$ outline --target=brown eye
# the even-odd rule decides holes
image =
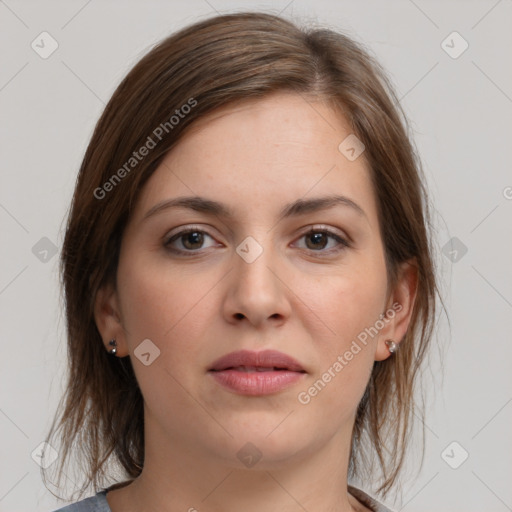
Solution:
[[[309,249],[324,249],[328,242],[328,238],[325,232],[313,232],[306,235],[306,244]]]
[[[214,239],[207,233],[201,230],[195,229],[189,229],[178,232],[164,242],[164,247],[170,251],[179,254],[184,254],[188,253],[190,254],[199,253],[200,249],[208,248],[214,245],[211,243],[206,247],[204,245],[208,238],[212,240]]]
[[[203,233],[197,231],[193,231],[181,236],[182,242],[184,247],[191,250],[198,249],[203,243]]]
[[[349,242],[332,231],[323,229],[313,229],[301,236],[300,240],[305,239],[305,247],[301,247],[313,252],[317,252],[321,254],[327,254],[340,251],[350,246]]]

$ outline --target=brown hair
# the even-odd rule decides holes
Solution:
[[[342,33],[324,28],[307,29],[272,14],[245,12],[214,17],[188,26],[159,43],[134,66],[115,91],[96,126],[79,171],[62,250],[61,268],[67,324],[69,368],[68,386],[51,427],[49,437],[60,433],[61,445],[59,481],[71,452],[76,449],[84,471],[80,497],[91,484],[97,489],[107,476],[107,462],[116,462],[131,480],[140,474],[144,460],[143,402],[129,357],[113,358],[107,354],[94,320],[93,307],[97,290],[106,283],[114,284],[122,234],[141,189],[167,153],[195,122],[211,111],[234,102],[257,99],[277,91],[294,92],[313,99],[326,101],[345,116],[354,133],[366,146],[365,154],[376,195],[390,289],[396,281],[399,264],[413,258],[418,270],[418,290],[409,327],[398,352],[386,361],[376,362],[355,420],[350,461],[351,476],[361,475],[364,469],[372,472],[376,461],[383,480],[379,488],[372,490],[386,494],[395,481],[403,462],[415,412],[414,399],[415,380],[433,333],[437,292],[429,228],[429,209],[420,163],[409,137],[407,121],[385,73],[364,47]],[[134,158],[134,151],[151,146],[149,139],[154,143],[142,158]]]

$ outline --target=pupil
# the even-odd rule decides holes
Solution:
[[[325,246],[326,238],[324,233],[314,233],[310,235],[309,234],[308,240],[312,239],[313,240],[314,240],[316,245],[313,245],[312,249],[313,248],[317,248],[319,247],[324,248]],[[324,238],[323,242],[324,242],[322,245],[321,241],[322,243],[322,237]],[[317,243],[320,242],[320,245]]]
[[[191,244],[192,246],[196,244],[201,245],[202,243],[203,238],[202,233],[196,232],[191,232],[184,236],[184,246],[190,249],[198,248],[196,247],[190,247]]]

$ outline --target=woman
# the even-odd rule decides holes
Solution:
[[[354,41],[331,30],[304,30],[277,16],[248,12],[214,17],[183,29],[160,43],[131,70],[114,94],[97,125],[79,172],[62,253],[62,275],[65,292],[70,364],[69,386],[50,434],[62,438],[60,477],[73,449],[77,449],[84,472],[82,492],[91,484],[97,494],[60,510],[127,512],[145,510],[390,511],[369,494],[386,495],[395,483],[405,456],[414,408],[414,380],[431,340],[437,293],[428,231],[428,204],[419,165],[397,100],[380,66]],[[122,476],[115,480],[113,464],[121,468]],[[348,483],[359,478],[360,487]]]

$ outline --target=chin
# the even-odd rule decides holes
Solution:
[[[233,436],[228,442],[231,447],[227,450],[235,456],[235,467],[239,468],[246,464],[249,470],[253,467],[259,469],[274,469],[285,468],[301,455],[315,449],[316,439],[305,438],[305,433],[313,431],[300,426],[291,424],[284,428],[288,420],[279,425],[283,420],[282,416],[278,421],[265,422],[260,420],[259,425],[247,425],[237,428],[228,429]]]

